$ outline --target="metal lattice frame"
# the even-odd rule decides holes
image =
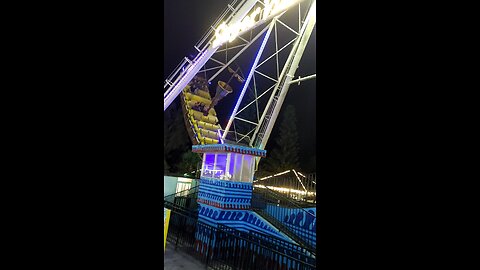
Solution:
[[[238,143],[244,143],[257,148],[264,149],[289,87],[293,83],[315,78],[315,74],[293,80],[300,61],[316,22],[315,14],[316,0],[305,1],[301,0],[281,11],[255,23],[253,27],[242,33],[231,43],[226,43],[216,48],[212,48],[215,30],[223,21],[230,25],[241,20],[256,6],[265,6],[264,1],[250,0],[238,1],[234,0],[219,17],[206,34],[194,47],[198,52],[197,56],[192,60],[185,58],[165,82],[164,105],[164,111],[188,83],[197,74],[203,74],[210,82],[214,80],[240,57],[262,37],[262,41],[257,52],[253,66],[246,77],[242,74],[244,82],[243,88],[229,119],[228,123],[223,132],[223,139],[228,137]],[[280,47],[278,38],[282,36],[280,28],[293,34],[293,38]],[[274,52],[260,61],[268,41],[276,43]],[[255,105],[255,115],[252,120],[240,116],[241,112]],[[275,66],[276,76],[266,74],[259,69],[273,62]],[[283,14],[292,14],[298,10],[298,20],[294,22],[288,22],[282,19]],[[235,121],[246,123],[252,127],[247,130],[237,130]],[[290,50],[289,55],[282,68],[279,53],[286,51]],[[253,94],[253,100],[243,100],[247,89]],[[266,94],[270,94],[268,101],[265,106],[261,106],[259,101],[265,101]],[[259,85],[258,80],[269,81],[271,85]],[[302,10],[304,15],[302,19]]]

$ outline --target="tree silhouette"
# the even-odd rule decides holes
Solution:
[[[182,160],[178,167],[179,168],[178,172],[184,174],[192,174],[193,171],[193,175],[195,175],[195,170],[196,172],[197,167],[202,160],[199,154],[188,151],[189,152],[185,152],[182,156]]]
[[[179,105],[174,102],[170,107],[164,114],[164,166],[168,166],[168,171],[174,173],[178,172],[179,168],[178,164],[181,163],[183,154],[188,151],[191,151],[191,144],[185,126],[183,118],[183,112],[179,106]]]
[[[303,168],[302,166],[302,169],[306,170],[307,173],[311,173],[316,172],[316,154],[312,155],[314,156],[309,157],[308,161],[305,167],[307,168]]]
[[[267,157],[261,160],[259,170],[261,175],[282,172],[286,170],[294,169],[298,169],[299,165],[299,152],[298,133],[296,124],[297,122],[294,106],[288,105],[283,113],[279,129],[279,134],[277,138],[272,138],[274,144],[270,154],[267,154]]]
[[[164,141],[164,173],[169,173],[170,167],[167,161],[167,157],[166,159],[167,155],[166,150],[165,151],[166,147],[165,140]]]

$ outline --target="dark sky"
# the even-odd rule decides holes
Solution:
[[[219,0],[165,0],[164,5],[164,60],[164,79],[169,75],[185,56],[195,53],[194,46],[206,32],[211,25],[231,1]],[[308,164],[316,149],[316,115],[315,111],[316,101],[316,79],[303,82],[299,85],[291,85],[282,108],[290,104],[294,106],[297,115],[300,147],[300,161]],[[296,77],[300,75],[305,76],[316,73],[316,29],[315,29],[304,53],[299,68],[296,73]],[[225,124],[233,108],[236,98],[233,93],[221,101],[217,107],[217,111],[221,125],[225,129]],[[266,148],[268,152],[271,145],[272,140],[278,133],[279,121],[281,121],[282,110],[273,130]],[[248,61],[253,62],[254,54],[248,59],[248,54],[244,53],[248,66]],[[248,67],[242,70],[248,74]],[[268,55],[274,52],[265,51]],[[279,31],[289,31],[280,28]]]

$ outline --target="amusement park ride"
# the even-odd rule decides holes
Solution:
[[[179,95],[188,133],[194,145],[221,144],[227,141],[234,144],[240,144],[253,148],[264,150],[285,98],[291,84],[315,78],[315,74],[294,79],[301,59],[316,24],[316,0],[233,0],[203,37],[194,47],[197,53],[195,57],[185,58],[164,82],[164,112]],[[232,93],[238,96],[225,127],[220,126],[215,107],[221,99]],[[238,68],[232,69],[239,59],[251,57],[246,51],[257,47],[251,68],[245,77]],[[272,64],[275,75],[268,74],[260,69]],[[214,97],[210,96],[209,85],[216,80],[216,91]],[[231,82],[232,78],[236,78],[235,82],[242,83],[241,89],[233,89]],[[255,113],[244,116],[240,114],[253,106]],[[281,55],[289,50],[288,56],[282,62]],[[230,76],[229,80],[218,80],[222,77]],[[279,46],[280,40],[286,41],[284,46]],[[256,157],[255,168],[257,167],[260,157]],[[238,130],[239,120],[244,130]],[[270,48],[274,53],[267,55],[266,53]],[[251,91],[249,95],[245,95],[247,91]]]
[[[171,209],[174,216],[171,228],[177,235],[176,244],[182,231],[194,237],[193,250],[207,259],[227,265],[228,255],[232,258],[234,267],[220,269],[315,269],[316,223],[316,209],[311,205],[301,205],[268,189],[254,189],[254,175],[261,157],[266,157],[265,147],[291,84],[315,78],[315,74],[293,80],[316,23],[316,0],[233,0],[198,43],[194,47],[197,52],[196,56],[184,59],[164,83],[164,112],[179,96],[186,127],[193,144],[192,152],[203,155],[199,186],[185,191],[186,195],[180,198],[174,193],[172,202],[164,200],[165,205]],[[236,99],[225,127],[220,126],[215,106],[228,95],[235,95]],[[243,245],[244,238],[232,241],[223,236],[227,229],[236,231],[228,237],[233,237],[238,233],[255,241]],[[267,258],[264,252],[252,246],[258,240],[267,246],[276,245],[268,254],[277,254]],[[195,212],[179,202],[184,199],[194,199]],[[196,217],[191,223],[191,231],[187,221],[181,223],[177,221],[191,215]],[[245,77],[242,71],[242,59],[248,64],[249,70]],[[213,82],[216,91],[212,99],[209,87]],[[179,210],[189,214],[181,217]],[[270,71],[263,70],[270,65]],[[244,267],[236,267],[237,263]]]

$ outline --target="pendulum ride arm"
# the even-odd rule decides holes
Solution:
[[[187,60],[188,66],[180,65],[178,69],[174,74],[181,74],[172,82],[167,79],[165,86],[170,86],[164,94],[164,112],[173,101],[181,92],[216,51],[220,47],[213,47],[212,42],[213,36],[208,45],[204,49],[200,50],[198,54],[193,61]],[[258,0],[245,0],[240,2],[236,8],[229,6],[234,11],[233,15],[227,24],[233,24],[238,22],[242,20],[256,3]]]
[[[229,26],[243,24],[247,14],[255,6],[257,2],[262,4],[265,8],[261,10],[262,16],[260,20],[242,30],[238,35],[240,35],[268,21],[279,14],[285,11],[294,5],[304,0],[280,0],[274,1],[276,4],[272,10],[272,0],[268,1],[252,0],[241,0],[236,6],[237,0],[233,0],[232,5],[228,5],[228,9],[224,12],[200,43],[195,47],[199,52],[196,57],[192,60],[185,58],[173,73],[165,80],[164,88],[169,87],[164,93],[164,112],[173,101],[181,92],[185,87],[207,62],[217,50],[225,41],[220,41],[215,45],[215,31],[211,31],[221,26],[220,22],[230,10],[232,12],[224,23]],[[203,43],[209,36],[210,38],[206,45],[198,45]],[[221,70],[225,69],[228,65],[227,63]],[[198,48],[203,46],[203,49]]]

